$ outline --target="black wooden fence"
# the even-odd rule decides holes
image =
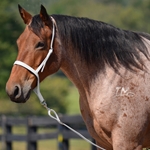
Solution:
[[[27,150],[38,150],[37,143],[40,140],[52,139],[56,139],[58,142],[58,150],[69,150],[69,140],[72,139],[79,139],[80,137],[74,133],[58,123],[54,120],[49,117],[35,117],[19,118],[3,116],[1,116],[0,120],[0,124],[2,132],[0,135],[0,139],[3,145],[3,146],[2,150],[12,150],[12,143],[15,141],[22,141],[27,142]],[[77,115],[75,116],[60,116],[61,121],[70,126],[87,138],[93,140],[88,133],[81,116]],[[25,126],[26,129],[27,127],[27,132],[25,135],[21,134],[13,134],[12,132],[12,128],[17,126]],[[39,133],[36,131],[40,128],[50,128],[51,130],[50,132],[46,133]],[[95,146],[91,146],[91,150],[96,150]]]

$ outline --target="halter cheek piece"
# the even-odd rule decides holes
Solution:
[[[53,45],[55,33],[54,19],[51,17],[53,23],[52,36],[50,47],[49,51],[48,52],[46,57],[45,58],[36,70],[35,70],[31,67],[25,63],[21,61],[17,60],[14,63],[14,65],[19,65],[25,68],[31,72],[36,76],[37,80],[37,86],[33,89],[35,90],[33,90],[38,97],[41,103],[48,111],[48,115],[55,120],[75,133],[88,142],[98,148],[102,150],[106,150],[105,149],[97,145],[88,139],[86,138],[81,134],[73,129],[69,126],[62,122],[59,118],[59,117],[55,111],[56,110],[51,109],[47,107],[47,104],[44,99],[40,91],[40,84],[39,71],[43,72],[43,71],[45,67],[46,63],[48,60],[53,51]],[[51,112],[54,114],[53,116],[51,113]]]

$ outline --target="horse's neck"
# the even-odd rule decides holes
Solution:
[[[87,69],[84,64],[81,64],[81,62],[77,60],[74,60],[73,56],[67,56],[65,60],[63,60],[63,65],[62,63],[61,69],[66,75],[75,85],[78,89],[80,94],[83,93],[81,94],[85,93],[84,94],[86,93],[87,95],[89,88],[89,76],[90,76],[87,70]]]
[[[75,84],[79,91],[80,95],[81,96],[87,99],[91,99],[91,97],[93,93],[93,91],[100,91],[101,87],[102,89],[106,78],[105,76],[107,76],[99,70],[99,71],[96,69],[98,68],[93,65],[92,64],[88,66],[87,65],[87,64],[79,58],[76,57],[72,54],[68,53],[67,55],[66,53],[64,60],[62,61],[63,63],[61,67],[61,69],[71,81]],[[109,71],[108,77],[108,79],[112,71],[113,74],[114,73],[111,68],[111,71]],[[113,78],[113,75],[112,76]]]

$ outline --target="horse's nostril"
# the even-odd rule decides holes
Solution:
[[[21,90],[20,86],[15,86],[14,92],[14,96],[15,98],[19,98],[21,94]]]

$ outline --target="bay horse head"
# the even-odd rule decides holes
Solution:
[[[50,45],[54,47],[53,53],[51,54],[51,58],[46,60],[43,70],[39,72],[39,78],[40,82],[46,77],[51,74],[55,72],[59,69],[60,65],[60,51],[57,51],[57,43],[56,36],[53,40],[55,40],[52,42],[52,31],[55,30],[55,23],[53,19],[49,17],[45,8],[41,4],[41,9],[40,14],[33,17],[32,16],[32,15],[25,10],[19,5],[18,6],[21,17],[26,25],[26,27],[24,31],[20,36],[17,41],[18,48],[18,52],[17,61],[22,62],[34,69],[36,69],[40,66],[41,62],[45,59],[49,51],[50,47]],[[35,75],[29,70],[19,65],[14,65],[12,69],[10,77],[6,85],[6,89],[7,93],[12,101],[19,103],[21,102],[25,102],[29,99],[31,91],[37,86],[37,79]]]

